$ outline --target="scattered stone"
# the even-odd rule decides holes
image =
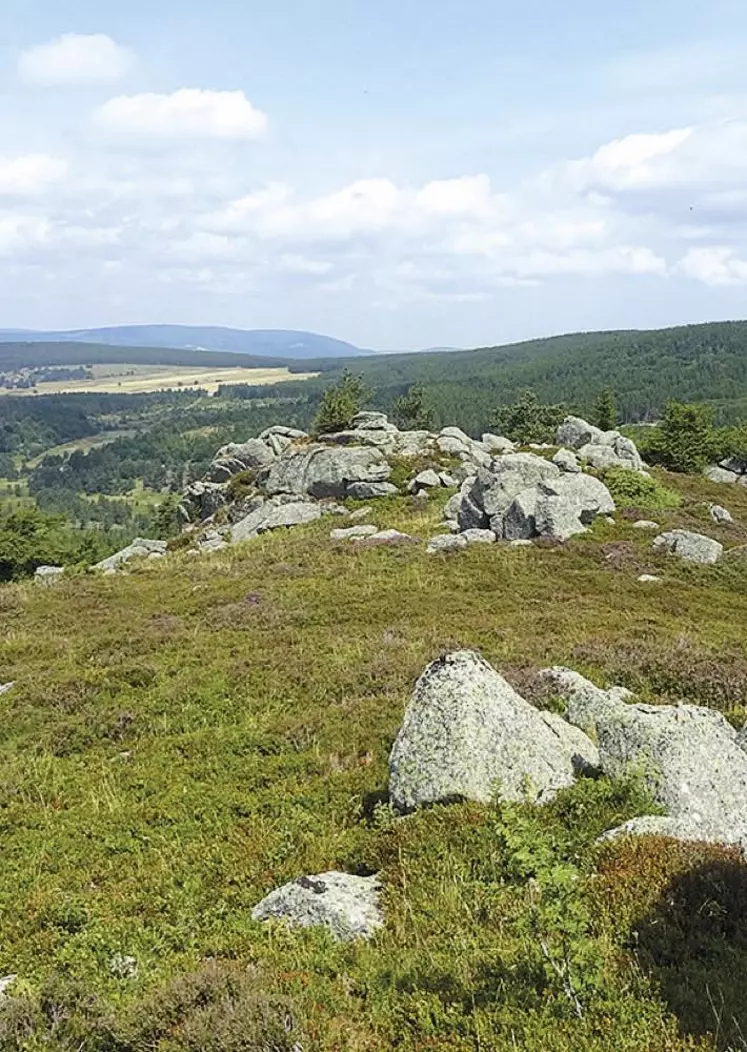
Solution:
[[[468,546],[468,542],[462,533],[454,534],[451,533],[438,535],[430,539],[427,544],[426,550],[428,554],[433,554],[458,550],[462,550]]]
[[[319,504],[306,501],[293,501],[288,503],[276,504],[268,502],[231,528],[231,539],[233,543],[239,543],[253,538],[265,532],[280,528],[288,528],[318,520],[322,514],[322,509]]]
[[[523,539],[519,538],[510,542],[509,546],[512,548],[529,547],[533,547],[531,539]]]
[[[15,686],[15,682],[11,681],[0,685],[0,696],[10,691]]]
[[[552,461],[561,471],[571,473],[578,473],[582,470],[577,457],[573,451],[565,448],[560,448],[552,458]]]
[[[379,532],[377,526],[370,524],[361,524],[350,527],[331,530],[330,539],[336,541],[351,540],[363,538],[371,536]]]
[[[736,483],[739,478],[739,473],[725,469],[718,465],[711,465],[705,469],[704,475],[711,481],[716,483],[731,484]]]
[[[408,492],[415,493],[424,488],[439,488],[442,484],[441,480],[437,472],[432,469],[426,469],[414,477],[408,486]]]
[[[653,542],[653,549],[657,552],[666,552],[677,555],[690,562],[702,564],[713,564],[717,562],[723,553],[723,545],[707,536],[695,532],[677,529],[659,535]]]
[[[390,793],[393,804],[399,811],[409,811],[421,805],[464,798],[488,803],[497,795],[504,800],[534,800],[541,803],[551,800],[558,790],[573,783],[574,771],[567,741],[561,742],[556,730],[487,663],[475,652],[463,651],[444,656],[429,666],[419,679],[390,756]]]
[[[4,976],[0,977],[0,999],[4,996],[6,991],[18,978],[17,974],[9,974]]]
[[[479,529],[468,529],[459,535],[466,540],[468,544],[473,544],[477,543],[482,544],[490,544],[495,543],[497,539],[495,535],[491,530]]]
[[[312,876],[301,877],[271,892],[252,911],[253,919],[261,921],[279,919],[294,927],[307,928],[317,926],[325,926],[338,941],[346,941],[370,937],[383,926],[384,920],[379,904],[381,885],[377,876],[363,877],[334,871]]]
[[[200,553],[207,554],[225,549],[228,546],[221,533],[214,529],[210,529],[205,531],[203,535],[197,542],[197,548]]]
[[[637,578],[638,582],[645,583],[660,583],[663,579],[660,577],[655,575],[644,573]]]
[[[712,503],[708,505],[709,514],[712,520],[719,525],[724,525],[733,523],[733,517],[727,509],[717,504]]]
[[[53,585],[59,581],[64,573],[64,567],[58,566],[45,565],[37,568],[34,575],[35,583],[47,587]]]
[[[417,539],[405,533],[392,529],[379,531],[370,536],[354,542],[357,548],[364,548],[384,546],[395,546],[419,543]]]
[[[116,954],[111,958],[109,965],[109,972],[116,978],[124,980],[137,978],[138,972],[138,964],[136,958],[130,955]]]
[[[369,516],[372,512],[372,508],[367,506],[356,510],[350,513],[349,517],[351,522],[357,522]]]
[[[490,433],[484,433],[481,437],[481,443],[486,448],[489,453],[498,454],[503,454],[515,451],[515,444],[507,438]]]
[[[387,482],[358,482],[348,484],[348,489],[347,496],[352,499],[359,500],[366,500],[382,498],[397,495],[399,491],[395,485]]]
[[[96,564],[92,569],[104,571],[106,573],[113,573],[132,560],[139,558],[146,558],[153,553],[159,553],[165,556],[167,549],[167,541],[140,538],[136,538],[130,545]]]
[[[659,528],[659,524],[653,521],[649,520],[645,520],[641,519],[643,520],[638,520],[632,524],[632,528],[640,530],[651,530]]]

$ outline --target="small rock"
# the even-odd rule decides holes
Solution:
[[[565,448],[560,448],[552,458],[552,462],[562,471],[570,473],[579,473],[581,469],[577,456],[573,451]]]
[[[717,504],[712,503],[708,505],[709,514],[712,520],[719,525],[723,525],[733,523],[733,517],[727,509]]]
[[[531,539],[516,539],[509,542],[509,547],[516,548],[533,547]]]
[[[379,533],[377,526],[370,524],[362,524],[350,527],[331,530],[330,539],[334,541],[351,540],[368,537]]]
[[[654,551],[675,554],[688,561],[701,564],[713,564],[717,562],[723,553],[723,546],[718,542],[704,535],[686,530],[677,529],[660,535],[653,540]]]
[[[663,579],[660,577],[655,575],[644,573],[637,578],[638,582],[645,583],[660,583]]]
[[[346,941],[370,937],[383,926],[384,919],[379,906],[380,884],[377,876],[364,877],[334,871],[312,876],[301,877],[271,892],[252,910],[253,919],[261,921],[279,919],[294,927],[307,928],[317,926],[325,926],[338,941]]]
[[[15,686],[15,682],[11,681],[0,685],[0,696],[8,692]]]
[[[428,542],[426,550],[429,554],[459,550],[466,548],[469,543],[463,534],[442,534],[431,538]]]
[[[408,485],[408,492],[415,493],[424,488],[439,488],[441,485],[441,480],[437,472],[432,469],[427,469],[417,474]]]
[[[7,989],[17,980],[17,974],[9,974],[0,978],[0,999],[4,996]]]
[[[112,975],[119,979],[133,979],[137,977],[138,971],[138,964],[136,958],[130,955],[116,954],[111,959],[109,963],[109,970]]]
[[[653,521],[649,520],[645,520],[641,519],[643,520],[638,520],[632,524],[633,528],[640,530],[651,530],[659,528],[659,524]]]
[[[351,522],[357,522],[368,517],[372,513],[372,509],[369,507],[364,507],[351,512],[349,517]]]
[[[409,535],[393,529],[389,529],[376,532],[370,536],[354,542],[357,548],[364,548],[384,546],[395,546],[418,543],[417,539]]]
[[[58,582],[64,573],[64,567],[59,566],[45,565],[37,568],[34,575],[35,583],[45,587],[48,587]]]
[[[459,480],[453,475],[447,472],[441,472],[439,475],[441,485],[445,488],[457,488],[460,484]]]
[[[501,454],[514,452],[515,444],[507,438],[490,433],[483,433],[481,439],[482,445],[491,453]]]
[[[490,544],[495,543],[497,539],[494,533],[490,530],[474,528],[463,531],[460,535],[466,540],[468,544],[481,543],[485,543]]]
[[[616,521],[613,516],[609,515],[608,515],[604,517],[604,521],[609,525],[615,525]]]
[[[396,486],[387,482],[356,482],[348,484],[347,495],[350,499],[361,500],[365,500],[374,499],[396,495],[399,492]]]

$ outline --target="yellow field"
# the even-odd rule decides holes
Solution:
[[[220,385],[235,384],[265,385],[294,380],[303,380],[315,377],[316,373],[290,373],[287,368],[204,368],[118,364],[114,365],[96,365],[92,367],[93,379],[70,381],[57,381],[40,383],[33,389],[0,389],[0,395],[5,394],[32,396],[36,394],[106,393],[137,394],[197,387],[213,395]]]

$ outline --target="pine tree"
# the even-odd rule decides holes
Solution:
[[[593,423],[603,431],[609,431],[614,429],[616,425],[618,416],[617,411],[614,391],[609,387],[605,387],[600,391],[595,403]]]

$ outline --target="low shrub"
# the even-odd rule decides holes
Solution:
[[[643,510],[656,510],[680,507],[682,500],[681,495],[652,478],[623,468],[611,468],[603,473],[603,480],[619,508],[631,507]]]

